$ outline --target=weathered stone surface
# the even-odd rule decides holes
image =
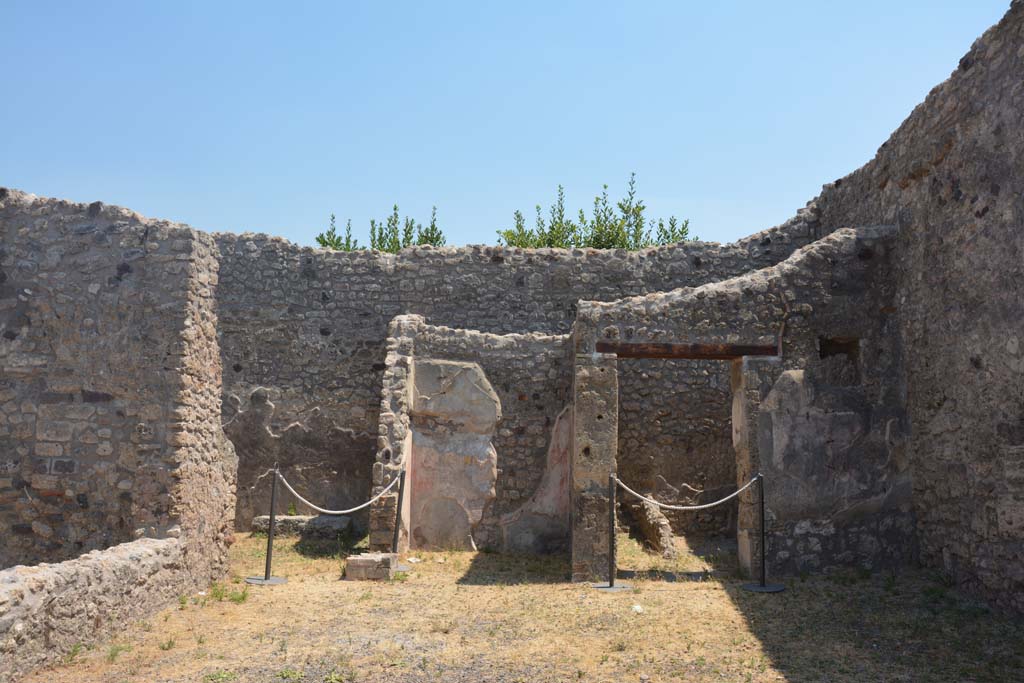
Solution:
[[[501,405],[497,396],[478,364],[468,362],[418,358],[414,364],[413,405],[412,417],[424,420],[432,419],[452,423],[460,431],[492,435],[496,424],[501,418]]]
[[[0,571],[0,679],[14,682],[22,674],[54,662],[72,649],[122,632],[126,625],[160,609],[186,591],[195,588],[185,566],[186,554],[179,538],[141,540],[87,553],[76,559],[33,567],[19,566]]]
[[[417,358],[413,366],[413,383],[411,474],[411,534],[413,547],[429,549],[469,549],[474,547],[472,531],[481,520],[484,508],[495,496],[494,484],[497,474],[497,454],[491,440],[502,411],[499,399],[479,366],[474,363]]]
[[[233,395],[228,398],[230,416],[223,428],[240,454],[238,496],[234,518],[236,530],[248,530],[255,514],[269,513],[270,476],[265,473],[277,465],[290,484],[306,498],[326,509],[339,510],[352,508],[370,497],[371,457],[352,458],[352,452],[361,452],[367,457],[372,439],[369,434],[356,433],[338,426],[318,408],[313,408],[298,421],[288,424],[279,431],[274,428],[276,408],[267,389],[259,388],[252,392],[245,405]],[[309,509],[279,485],[277,513],[284,514],[293,506],[300,511]],[[367,513],[356,513],[352,518],[356,527],[364,531],[367,526]]]
[[[577,354],[575,364],[571,468],[572,542],[572,581],[608,581],[608,556],[614,551],[609,545],[608,527],[610,502],[608,496],[609,475],[615,472],[617,444],[618,398],[617,363],[614,354]]]
[[[1020,88],[1024,64],[1024,2],[1014,0],[1004,18],[976,41],[947,81],[934,88],[864,168],[825,186],[817,202],[824,232],[851,225],[885,223],[899,225],[895,278],[900,338],[906,353],[906,408],[909,422],[907,452],[913,478],[914,498],[923,562],[942,571],[962,587],[992,599],[1004,607],[1024,612],[1024,537],[1016,526],[1000,524],[1008,509],[1024,506],[1024,480],[1012,474],[1024,445],[1024,356],[1020,352],[1024,315],[1024,204],[1024,89]]]
[[[678,555],[670,522],[660,508],[646,501],[637,501],[633,498],[634,502],[628,502],[626,506],[630,515],[636,524],[647,546],[668,559],[675,559]]]
[[[570,465],[573,433],[571,408],[567,407],[559,415],[553,427],[545,471],[537,490],[520,508],[503,516],[499,521],[502,542],[501,549],[507,552],[545,553],[559,552],[568,549],[571,532]]]
[[[403,386],[405,368],[393,365],[392,358],[412,357],[411,349],[393,347],[389,326],[398,318],[415,318],[431,323],[417,338],[419,356],[478,362],[501,399],[504,415],[494,442],[500,460],[495,499],[474,532],[478,546],[500,547],[499,517],[516,509],[534,493],[544,473],[550,430],[559,412],[567,405],[573,371],[561,341],[571,329],[578,300],[615,300],[622,297],[717,281],[778,262],[816,237],[811,216],[804,215],[731,245],[689,242],[631,252],[594,250],[525,250],[505,247],[409,248],[396,255],[368,251],[336,252],[306,248],[268,235],[215,235],[221,253],[218,315],[226,396],[248,397],[259,386],[267,389],[276,408],[270,427],[276,434],[317,407],[329,421],[356,434],[376,434],[400,414],[381,402],[383,385]],[[707,489],[731,485],[735,477],[729,437],[728,371],[720,366],[640,361],[625,365],[621,371],[623,430],[620,434],[623,471],[664,485],[667,493],[687,483]],[[309,451],[296,460],[311,481],[333,482],[341,460],[366,471],[384,446],[356,438],[327,454]],[[247,448],[241,448],[240,490],[254,507],[236,520],[243,525],[267,507],[269,496],[266,486],[246,494],[256,484]],[[708,534],[733,528],[731,518],[712,514],[674,518],[673,522]],[[385,527],[370,533],[373,547],[390,548],[391,532]],[[388,461],[374,487],[390,482],[397,461]],[[404,436],[387,439],[396,459]],[[653,391],[661,396],[657,409],[648,404]],[[230,402],[226,402],[225,422],[234,416]]]
[[[199,588],[225,572],[237,462],[220,426],[221,377],[217,338],[214,289],[218,264],[213,239],[184,226],[144,219],[126,210],[42,199],[16,191],[0,192],[0,426],[0,486],[0,566],[43,561],[58,563],[0,572],[0,600],[0,679],[58,659],[76,643],[89,643],[146,616],[173,597]],[[25,598],[25,581],[33,588]]]
[[[364,553],[364,554],[348,557],[345,566],[345,579],[352,580],[393,580],[397,564],[397,555],[389,553]]]
[[[780,264],[723,282],[609,303],[581,302],[576,327],[577,364],[590,357],[599,339],[622,339],[630,329],[633,341],[721,342],[775,345],[782,330],[781,359],[740,362],[740,381],[734,384],[733,432],[737,458],[737,485],[745,484],[758,471],[765,473],[770,527],[768,557],[774,572],[792,572],[848,565],[875,567],[897,565],[914,559],[913,516],[906,493],[909,480],[901,439],[904,420],[900,389],[902,357],[894,320],[891,254],[894,230],[882,227],[840,230],[800,250]],[[757,555],[758,525],[753,491],[740,495],[737,519],[741,558],[746,569]],[[801,521],[823,531],[815,541],[795,538],[792,528]],[[813,398],[801,400],[796,393],[782,394],[799,377],[801,387],[813,388]],[[791,369],[773,400],[767,399],[777,373]],[[887,528],[884,541],[863,543],[864,536]],[[581,389],[577,387],[578,412]]]

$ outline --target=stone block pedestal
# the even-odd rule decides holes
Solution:
[[[398,562],[398,555],[390,553],[365,553],[363,554],[349,557],[346,562],[345,575],[345,580],[393,580]]]

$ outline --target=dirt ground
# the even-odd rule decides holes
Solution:
[[[681,542],[682,558],[672,563],[643,552],[631,539],[621,537],[620,569],[637,571],[631,590],[608,594],[568,581],[567,557],[515,557],[469,552],[415,553],[411,572],[390,583],[340,581],[345,550],[311,553],[286,537],[275,542],[275,574],[289,578],[284,586],[246,588],[241,577],[262,573],[265,539],[244,537],[232,548],[232,577],[199,595],[182,596],[178,603],[105,645],[71,652],[63,665],[28,678],[35,683],[197,682],[407,682],[686,681],[1024,681],[1024,622],[1000,616],[959,595],[928,574],[846,575],[791,580],[782,594],[764,595],[743,592],[728,545],[699,547],[700,556]],[[651,581],[651,570],[672,573]]]

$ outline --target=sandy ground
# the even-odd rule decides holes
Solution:
[[[620,570],[670,571],[669,580],[630,579],[632,590],[610,594],[569,582],[567,557],[527,558],[478,553],[419,553],[410,573],[388,583],[341,581],[344,552],[313,556],[298,551],[293,538],[275,542],[275,574],[289,578],[285,586],[245,588],[242,577],[261,573],[265,539],[243,537],[232,549],[232,577],[199,595],[189,596],[111,642],[69,654],[65,664],[27,679],[35,683],[234,682],[446,681],[451,682],[638,681],[1024,681],[1024,622],[997,615],[962,597],[924,573],[889,576],[846,575],[787,581],[785,593],[761,596],[741,590],[728,544],[699,547],[700,557],[681,541],[682,559],[673,563],[645,553],[630,539],[621,537]]]

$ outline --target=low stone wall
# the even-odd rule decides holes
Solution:
[[[76,646],[86,646],[123,631],[128,624],[145,618],[180,595],[206,586],[207,576],[193,574],[184,558],[183,544],[176,538],[144,539],[87,553],[78,558],[55,564],[15,567],[0,571],[0,679],[13,682],[18,676],[58,661]]]

